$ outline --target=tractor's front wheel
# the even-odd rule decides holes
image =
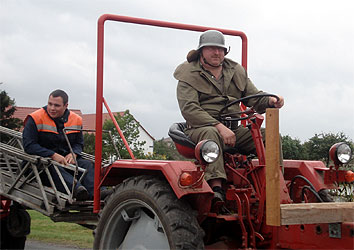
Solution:
[[[95,232],[94,249],[204,249],[203,239],[204,233],[200,227],[193,212],[187,203],[177,199],[171,188],[165,180],[150,176],[139,176],[130,178],[126,180],[116,188],[115,192],[107,199],[106,204],[100,216],[99,222]]]

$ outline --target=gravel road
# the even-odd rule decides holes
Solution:
[[[26,240],[25,249],[26,250],[92,250],[92,248],[90,249],[79,248],[74,246],[60,245],[59,244],[45,243],[40,241]]]

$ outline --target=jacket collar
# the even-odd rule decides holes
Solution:
[[[46,104],[43,108],[46,112],[49,118],[53,120],[55,122],[60,122],[65,123],[69,120],[68,119],[70,112],[68,109],[65,110],[63,115],[60,117],[53,119],[48,113],[47,109],[47,105]]]
[[[231,60],[232,59],[225,58],[223,64],[222,68],[223,67],[222,72],[224,79],[224,88],[227,89],[228,89],[229,86],[235,72],[235,70],[237,63]],[[201,72],[207,72],[209,71],[205,70],[200,62],[200,60],[195,61],[191,62],[192,66],[190,73],[196,72],[200,72],[200,74],[204,74]],[[210,80],[215,87],[216,87],[221,91],[219,84],[217,84],[212,80]]]
[[[174,72],[174,76],[177,80],[182,81],[187,83],[197,90],[204,93],[211,93],[211,85],[201,84],[200,80],[200,76],[203,75],[207,78],[209,78],[208,82],[209,81],[218,89],[218,84],[210,77],[206,74],[204,69],[201,67],[199,59],[198,60],[190,62],[191,63],[185,62],[179,65]],[[236,69],[238,64],[230,59],[225,58],[223,66],[224,86],[226,91],[227,90],[235,74]]]

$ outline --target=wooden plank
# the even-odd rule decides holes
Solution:
[[[281,224],[284,225],[305,224],[322,223],[352,222],[354,222],[354,202],[327,202],[325,203],[310,203],[288,204],[281,204]]]
[[[279,155],[279,110],[275,108],[270,108],[266,110],[266,221],[267,225],[280,226],[281,221],[280,216],[280,195],[279,172],[279,166],[280,162]]]

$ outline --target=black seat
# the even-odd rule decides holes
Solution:
[[[187,147],[191,148],[195,148],[196,144],[184,133],[184,131],[186,127],[186,122],[182,122],[180,123],[176,123],[172,124],[169,130],[168,134],[174,142]]]
[[[184,132],[184,131],[186,128],[186,122],[179,122],[181,123],[176,123],[172,124],[169,130],[168,135],[170,136],[174,143],[176,143],[189,148],[193,148],[194,149],[196,145]],[[232,154],[239,153],[240,153],[240,150],[234,147],[232,147],[226,146],[223,150],[224,152]]]

